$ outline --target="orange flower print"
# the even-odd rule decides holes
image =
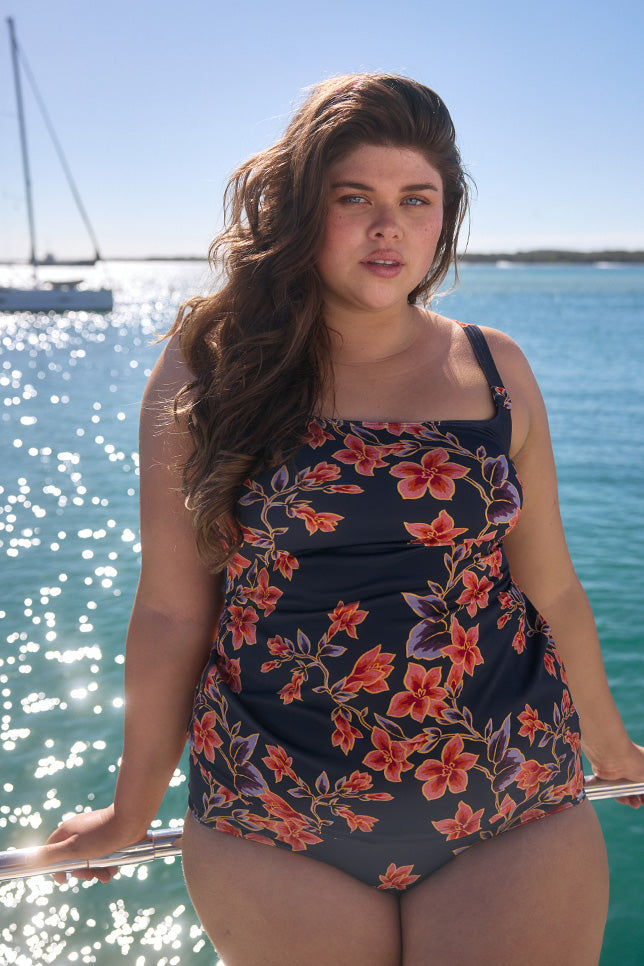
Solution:
[[[457,536],[467,532],[467,528],[455,528],[453,518],[442,508],[439,514],[430,524],[420,523],[412,524],[404,523],[405,527],[411,535],[417,538],[414,542],[429,546],[447,546],[452,545]]]
[[[517,716],[522,725],[518,732],[519,736],[528,737],[532,745],[536,731],[541,730],[545,730],[545,726],[538,716],[538,711],[534,709],[527,703],[524,711]]]
[[[388,781],[401,782],[401,773],[414,767],[407,759],[409,750],[403,742],[394,740],[382,729],[374,728],[372,734],[372,741],[376,749],[368,753],[363,760],[363,764],[376,770],[384,771],[384,776]]]
[[[335,729],[332,735],[332,742],[333,746],[340,746],[345,755],[353,749],[356,738],[362,738],[363,734],[359,730],[352,726],[346,715],[340,708],[336,708],[332,714],[332,719],[335,725]]]
[[[483,564],[487,567],[489,575],[493,577],[499,577],[501,573],[502,555],[499,547],[487,556],[480,558],[479,563]]]
[[[483,808],[474,813],[469,805],[461,801],[459,805],[454,819],[448,819],[432,823],[437,830],[442,834],[446,835],[448,841],[462,838],[474,834],[480,830],[480,823],[484,810]]]
[[[564,737],[564,741],[569,744],[574,751],[578,751],[580,747],[580,736],[579,732],[573,732],[566,730]]]
[[[526,798],[529,798],[536,793],[540,784],[551,779],[552,773],[550,769],[533,760],[527,760],[522,763],[519,774],[516,780],[518,787],[526,790]]]
[[[488,605],[489,595],[489,591],[493,588],[493,584],[486,577],[478,578],[472,571],[465,571],[463,575],[463,582],[466,588],[457,600],[457,603],[467,605],[467,611],[470,617],[474,617],[478,608],[483,608]]]
[[[346,464],[353,464],[357,474],[373,476],[374,468],[385,466],[386,462],[382,458],[382,447],[370,445],[360,438],[352,434],[345,436],[346,449],[335,452],[332,456]]]
[[[370,421],[363,423],[365,427],[371,429],[384,429],[393,435],[400,436],[404,429],[409,435],[418,436],[422,434],[424,427],[422,423],[390,422],[380,422]]]
[[[214,712],[208,712],[200,719],[194,718],[192,725],[192,746],[196,754],[203,753],[210,762],[214,761],[214,750],[222,745],[222,740],[214,729],[216,718]]]
[[[359,605],[359,601],[350,603],[345,605],[343,601],[339,601],[333,612],[328,615],[332,622],[327,637],[330,638],[340,631],[344,631],[351,637],[357,639],[356,625],[362,622],[368,614],[368,611],[358,609]]]
[[[269,577],[267,569],[263,567],[257,578],[257,583],[254,588],[248,587],[243,588],[243,593],[268,615],[275,610],[276,602],[282,595],[282,591],[274,587],[269,587]]]
[[[376,888],[381,889],[393,889],[402,890],[416,882],[421,877],[418,875],[410,875],[413,869],[413,865],[409,865],[397,867],[394,863],[390,863],[384,875],[380,875],[379,878],[382,884]]]
[[[519,628],[515,634],[512,641],[512,648],[520,654],[524,651],[526,642],[525,637],[525,623],[522,618],[519,623]]]
[[[455,690],[462,680],[464,673],[473,676],[475,666],[483,663],[483,658],[477,645],[479,629],[477,624],[466,632],[457,619],[453,618],[451,629],[452,644],[446,646],[441,649],[442,654],[451,658],[453,663],[447,679],[448,688]]]
[[[506,818],[512,814],[516,808],[516,802],[506,793],[499,809],[498,813],[491,818],[490,821],[492,823]]]
[[[403,462],[391,469],[391,474],[402,479],[397,488],[404,499],[418,499],[424,496],[428,489],[432,496],[437,499],[449,500],[453,496],[455,489],[453,480],[464,476],[469,472],[468,468],[448,461],[448,454],[443,448],[436,448],[423,455],[420,465],[409,462]]]
[[[468,783],[467,771],[472,767],[478,759],[477,755],[463,752],[464,745],[460,736],[455,736],[446,743],[441,756],[441,761],[431,760],[425,762],[418,767],[415,773],[415,777],[424,782],[422,790],[424,796],[429,800],[442,797],[447,789],[454,794],[459,794],[464,791]]]
[[[313,469],[309,469],[303,474],[298,474],[298,482],[303,483],[310,483],[323,484],[337,479],[340,475],[340,467],[323,462],[316,465]]]
[[[255,625],[258,619],[258,615],[254,608],[250,607],[242,608],[243,607],[233,605],[228,609],[229,619],[227,623],[227,627],[232,633],[232,641],[234,649],[239,649],[244,643],[253,644],[256,642],[256,630]]]
[[[300,672],[295,672],[292,677],[291,681],[286,685],[280,689],[279,694],[284,704],[289,704],[293,702],[293,700],[301,700],[301,685],[304,680],[304,675]]]
[[[555,664],[552,654],[547,651],[544,655],[544,665],[547,671],[551,676],[556,677],[557,675]]]
[[[242,571],[247,567],[250,566],[250,561],[239,553],[235,553],[233,557],[229,562],[227,566],[227,575],[230,580],[241,575]]]
[[[325,431],[317,422],[311,422],[308,426],[306,435],[304,436],[303,443],[308,445],[313,448],[316,448],[323,445],[325,441],[333,438],[332,434]]]
[[[394,717],[402,717],[409,714],[415,720],[421,723],[427,715],[440,718],[446,705],[443,699],[447,694],[447,690],[439,686],[441,675],[441,668],[432,668],[427,670],[419,664],[409,663],[404,679],[404,685],[407,690],[394,695],[390,703],[387,713]]]
[[[344,793],[355,794],[359,794],[371,788],[373,783],[370,775],[365,772],[353,771],[350,776],[344,778],[341,782],[340,790]]]
[[[273,829],[278,840],[284,842],[289,845],[293,851],[300,851],[305,850],[308,846],[322,842],[320,837],[312,833],[302,821],[291,820],[273,824]]]
[[[234,693],[241,693],[241,672],[240,661],[237,659],[231,659],[224,655],[218,664],[218,668],[221,678]]]
[[[243,837],[241,830],[224,819],[222,818],[217,818],[214,824],[216,830],[241,838]]]
[[[277,783],[285,776],[295,780],[295,775],[292,769],[293,759],[287,755],[284,749],[278,746],[267,745],[268,756],[261,759],[275,774],[275,779]]]
[[[342,516],[336,514],[325,512],[317,512],[311,507],[307,505],[293,505],[290,512],[296,517],[303,520],[309,534],[313,534],[318,531],[325,532],[332,532],[343,518]]]
[[[267,646],[271,654],[278,656],[285,656],[290,653],[291,649],[288,643],[284,641],[280,635],[270,638],[267,642]]]
[[[378,645],[359,658],[350,674],[346,679],[342,687],[342,692],[357,693],[361,688],[370,693],[378,693],[389,689],[384,679],[394,670],[391,663],[394,657],[393,653],[380,653],[382,647]]]
[[[297,559],[289,553],[285,551],[277,551],[274,555],[274,562],[273,569],[278,570],[286,579],[291,580],[292,576],[294,570],[299,569],[299,563]]]
[[[368,832],[372,831],[374,825],[379,819],[370,816],[362,815],[357,815],[349,808],[345,806],[339,806],[334,809],[334,813],[342,817],[347,821],[350,831],[354,831],[359,830],[363,832]]]

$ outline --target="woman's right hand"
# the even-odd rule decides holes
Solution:
[[[34,854],[34,861],[37,865],[76,860],[85,861],[101,857],[124,848],[146,837],[147,828],[137,831],[131,827],[126,830],[118,820],[112,803],[108,808],[78,814],[64,821],[48,839],[45,845]],[[95,878],[106,884],[118,871],[118,867],[90,868],[77,869],[71,873],[78,878],[88,880]],[[65,883],[67,876],[67,872],[54,872],[53,877],[58,884]]]

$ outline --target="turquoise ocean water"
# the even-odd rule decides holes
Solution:
[[[0,316],[1,453],[0,474],[0,850],[40,843],[67,813],[109,803],[120,751],[124,636],[138,571],[137,424],[139,397],[159,349],[151,340],[170,325],[179,302],[209,284],[202,264],[111,264],[116,309],[109,315]],[[447,315],[504,329],[522,344],[540,381],[550,415],[565,526],[575,564],[594,606],[613,692],[633,737],[644,744],[644,637],[641,629],[644,541],[644,267],[493,267],[465,266],[459,289],[437,307]],[[44,876],[0,884],[0,962],[79,964],[214,964],[215,957],[202,934],[184,888],[178,859],[125,869],[111,885],[71,883],[60,889]],[[607,839],[612,879],[611,908],[601,966],[644,965],[644,814],[609,801],[595,804]],[[160,813],[158,826],[169,826],[183,817],[187,793],[184,775],[178,770]]]

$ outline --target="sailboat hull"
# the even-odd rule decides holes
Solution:
[[[58,312],[74,310],[80,311],[109,312],[113,307],[112,291],[108,289],[88,290],[72,288],[55,288],[51,289],[39,288],[28,289],[6,288],[0,288],[0,312],[19,312],[23,311],[38,312],[46,312],[53,311]]]

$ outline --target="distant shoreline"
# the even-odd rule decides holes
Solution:
[[[483,264],[507,263],[514,264],[595,264],[599,263],[622,264],[644,264],[644,250],[610,250],[588,251],[539,249],[514,252],[477,253],[467,252],[459,255],[460,263]],[[103,257],[103,262],[207,262],[207,257],[198,255],[147,255],[145,256],[119,256]],[[55,259],[49,258],[38,263],[43,267],[72,266],[88,265],[87,260]],[[0,265],[30,265],[27,261],[4,260],[0,258]]]

